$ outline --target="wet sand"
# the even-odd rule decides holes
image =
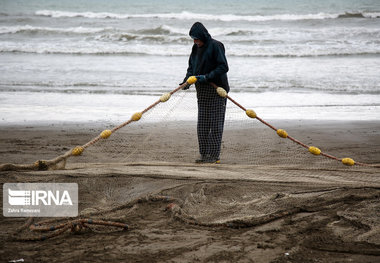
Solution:
[[[346,167],[338,161],[312,155],[298,145],[278,137],[273,131],[260,124],[245,126],[226,125],[220,165],[210,164],[197,165],[192,162],[198,156],[194,124],[179,125],[171,123],[164,126],[158,125],[127,127],[107,140],[87,149],[81,157],[68,159],[65,170],[39,171],[1,171],[1,183],[22,182],[76,182],[79,187],[79,217],[127,222],[129,229],[125,231],[104,227],[93,227],[78,234],[67,232],[45,241],[17,241],[24,238],[41,236],[26,229],[17,232],[27,219],[1,217],[1,243],[0,256],[5,262],[22,258],[27,262],[380,262],[380,169],[366,166]],[[113,124],[66,124],[48,125],[17,125],[0,127],[0,163],[32,163],[37,160],[50,159],[62,154],[77,145],[83,145],[105,128],[112,128]],[[323,151],[339,158],[350,157],[358,161],[370,164],[380,164],[380,122],[271,121],[276,127],[286,129],[289,134],[307,144],[320,147]],[[51,225],[63,222],[68,219],[56,219]],[[34,218],[35,224],[44,218]]]

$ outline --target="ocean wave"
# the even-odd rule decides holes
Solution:
[[[190,43],[190,41],[188,37],[182,36],[160,35],[140,35],[129,33],[113,33],[111,34],[104,34],[97,36],[94,37],[94,40],[101,41],[108,41],[115,42],[122,41],[129,42],[134,41],[134,42],[139,44],[144,43],[148,43],[151,45],[158,44],[162,45],[179,44],[185,44]]]
[[[80,44],[77,46],[54,46],[42,45],[28,46],[24,45],[0,46],[0,53],[18,53],[41,54],[60,54],[83,55],[129,55],[133,56],[138,55],[163,56],[188,56],[189,52],[189,47],[182,45],[140,45],[136,46],[122,45],[87,46],[81,46]],[[375,48],[372,50],[355,50],[357,49],[348,50],[342,49],[341,51],[336,48],[331,50],[323,49],[320,50],[308,49],[301,50],[297,49],[285,49],[281,50],[275,47],[265,50],[261,49],[231,48],[226,52],[229,57],[275,57],[279,58],[294,57],[322,57],[367,56],[376,56],[380,55],[380,48]],[[158,38],[154,40],[160,42]]]
[[[337,17],[340,18],[365,18],[365,16],[361,13],[350,13],[346,12],[345,14],[341,14]]]
[[[0,43],[0,53],[24,53],[47,54],[59,54],[88,55],[146,55],[169,56],[175,56],[188,55],[189,46],[176,44],[170,45],[147,45],[143,44],[135,45],[125,45],[124,43],[112,42],[101,43],[98,41],[87,42],[89,41],[77,41],[75,42],[45,43],[34,43],[30,44],[10,42],[4,42]]]
[[[50,27],[38,27],[27,25],[23,25],[25,26],[6,26],[0,27],[0,34],[6,34],[27,33],[39,33],[37,32],[46,33],[46,32],[53,33],[67,33],[82,34],[86,34],[97,33],[112,30],[112,28],[99,28],[77,27],[62,28]]]
[[[133,30],[130,32],[120,32],[104,34],[100,36],[95,37],[96,40],[106,39],[120,41],[129,41],[133,40],[153,42],[161,42],[162,44],[171,43],[183,43],[191,41],[187,35],[187,29],[176,28],[166,25],[162,25],[157,27],[151,28],[146,28],[137,30]]]
[[[223,37],[224,40],[233,39],[238,42],[250,40],[280,40],[285,41],[298,39],[303,40],[307,39],[312,40],[319,39],[323,40],[330,39],[362,39],[360,38],[377,39],[380,37],[380,28],[368,28],[360,26],[352,26],[350,27],[336,27],[314,28],[297,28],[296,30],[286,29],[281,27],[261,28],[233,27],[212,27],[208,30],[213,37]]]
[[[303,58],[312,57],[336,57],[357,56],[361,56],[380,55],[380,51],[354,51],[350,52],[344,51],[340,52],[332,51],[322,51],[310,53],[308,52],[300,51],[302,52],[288,52],[266,53],[248,53],[244,54],[240,53],[235,53],[229,54],[230,56],[239,57],[263,57],[286,58],[300,58],[305,57]]]
[[[0,93],[18,93],[22,92],[29,93],[47,93],[70,94],[110,94],[133,95],[148,95],[155,96],[160,95],[166,92],[171,87],[165,87],[153,88],[149,86],[141,86],[136,87],[132,86],[128,82],[122,83],[113,83],[75,82],[70,83],[54,82],[4,82],[0,83]]]
[[[128,41],[133,40],[153,42],[162,41],[165,43],[175,42],[173,43],[184,43],[188,44],[190,40],[187,34],[188,28],[173,27],[164,24],[160,26],[127,31],[112,27],[71,27],[67,28],[57,27],[40,27],[28,25],[12,26],[4,26],[0,27],[0,35],[11,34],[29,34],[33,35],[38,34],[45,35],[43,34],[84,35],[90,39],[100,40],[123,41]],[[302,39],[306,36],[311,37],[315,39],[328,37],[333,38],[345,36],[350,36],[350,38],[359,38],[378,39],[380,36],[380,30],[377,28],[352,27],[348,28],[342,27],[323,29],[313,29],[309,28],[305,29],[299,29],[295,32],[291,32],[282,28],[275,28],[265,29],[241,27],[210,27],[209,31],[212,36],[217,38],[222,37],[224,41],[232,40],[239,43],[256,43],[271,39],[276,42],[278,40],[284,41],[298,37]]]
[[[284,32],[282,36],[278,31],[271,32],[267,35],[261,35],[260,31],[244,36],[223,36],[221,40],[227,47],[226,52],[228,56],[243,57],[307,57],[330,56],[380,55],[379,37],[380,31],[369,29],[362,32],[360,28],[351,29],[348,31],[326,32]],[[53,39],[53,41],[47,41],[36,38],[31,40],[23,41],[9,39],[0,42],[0,52],[9,53],[65,54],[124,55],[182,56],[188,56],[192,41],[187,35],[156,34],[141,34],[113,31],[102,33],[98,33],[78,39],[78,37]],[[243,33],[237,28],[229,28],[230,33],[236,32]],[[163,29],[160,27],[151,29],[156,33]],[[219,28],[209,29],[217,32]],[[228,33],[221,29],[220,33]],[[329,39],[337,39],[334,42]],[[328,41],[324,40],[327,36]]]
[[[35,15],[57,18],[68,18],[79,17],[95,19],[120,19],[143,18],[175,19],[184,20],[210,20],[230,22],[235,21],[239,21],[260,22],[276,20],[285,21],[312,20],[334,19],[339,18],[346,18],[350,14],[354,17],[358,17],[361,16],[365,18],[380,18],[380,13],[376,12],[361,12],[355,13],[332,14],[327,13],[305,14],[286,14],[264,15],[246,15],[224,14],[217,15],[200,13],[194,13],[185,11],[178,13],[163,13],[141,14],[123,14],[104,12],[72,12],[66,11],[44,10],[35,11]]]
[[[380,12],[373,12],[369,13],[363,12],[347,12],[343,14],[341,14],[337,17],[340,18],[380,18]]]
[[[128,41],[132,40],[149,41],[155,42],[160,41],[166,42],[171,41],[182,43],[186,42],[188,39],[185,29],[174,28],[166,25],[164,25],[154,28],[150,28],[138,30],[133,30],[130,32],[119,32],[119,30],[111,27],[100,28],[78,27],[61,28],[55,27],[39,27],[27,25],[21,26],[6,26],[0,27],[0,35],[11,34],[68,34],[92,36],[94,40],[101,40],[106,39],[116,41]],[[105,33],[103,34],[96,34],[98,33]]]
[[[187,35],[187,31],[188,29],[181,28],[177,28],[166,25],[162,25],[154,28],[150,28],[137,30],[134,32],[137,34],[141,34],[146,35],[144,34],[155,35],[166,35],[170,34],[181,35]]]

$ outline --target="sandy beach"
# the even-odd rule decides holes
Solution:
[[[380,22],[380,1],[369,0],[281,1],[225,1],[79,0],[50,1],[42,0],[0,1],[0,178],[3,204],[0,219],[0,262],[163,262],[347,263],[380,263]],[[185,90],[177,89],[189,72],[193,75],[205,74],[208,80],[219,84],[219,74],[228,73],[230,99],[227,103],[220,164],[195,164],[199,156],[197,137],[198,102],[194,85]],[[6,217],[9,211],[33,200],[32,189],[21,189],[8,183],[60,183],[71,183],[78,187],[78,216],[72,217]],[[218,53],[208,40],[196,60],[205,62],[189,63],[189,54],[196,49],[189,31],[195,22],[201,22],[213,39],[218,41]],[[247,109],[253,110],[272,126],[246,116]],[[85,149],[79,156],[71,156],[72,150],[79,146]],[[104,130],[117,130],[107,138],[98,137]],[[71,206],[67,204],[52,212],[57,216]],[[290,137],[282,138],[276,134],[277,129],[284,129]],[[348,157],[357,163],[349,167],[341,162]],[[310,146],[321,149],[322,155],[309,153]],[[128,121],[136,113],[143,113],[140,120]],[[121,124],[129,122],[127,126],[117,129]]]
[[[380,258],[379,204],[380,168],[356,166],[348,167],[335,160],[313,155],[289,140],[282,139],[262,124],[256,123],[237,126],[227,124],[223,142],[222,164],[197,165],[193,162],[197,156],[197,148],[194,124],[168,123],[164,125],[144,124],[123,128],[108,139],[88,148],[81,157],[70,157],[64,170],[40,171],[1,171],[1,182],[76,182],[79,186],[79,218],[111,220],[129,224],[129,229],[124,231],[105,227],[96,227],[74,234],[69,231],[44,241],[19,241],[31,236],[38,237],[40,233],[32,233],[28,228],[20,229],[27,219],[1,217],[1,242],[0,257],[7,262],[23,258],[27,262],[378,262]],[[104,128],[112,128],[113,124],[66,124],[12,125],[0,127],[0,163],[27,163],[54,158],[77,145],[82,145],[99,134]],[[276,127],[285,129],[294,137],[308,144],[320,147],[322,151],[341,158],[350,157],[357,161],[372,164],[380,163],[380,123],[363,121],[347,122],[307,121],[271,121]],[[69,220],[57,218],[49,224],[53,225]],[[35,218],[35,224],[45,218]]]

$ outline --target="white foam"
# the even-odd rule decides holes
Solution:
[[[38,27],[27,25],[23,25],[25,26],[6,26],[0,27],[0,34],[12,34],[22,32],[37,32],[35,31],[48,32],[69,33],[76,33],[80,34],[87,33],[96,33],[105,31],[109,30],[113,30],[112,29],[111,27],[103,28],[91,28],[79,26],[79,27],[60,28],[58,27]]]
[[[108,18],[118,19],[141,18],[154,18],[169,19],[192,20],[209,20],[230,22],[233,21],[243,21],[256,22],[277,20],[286,21],[309,20],[313,20],[332,19],[337,18],[339,14],[318,13],[314,14],[282,14],[262,16],[263,15],[242,15],[226,14],[216,15],[201,13],[194,13],[186,11],[178,13],[163,13],[141,14],[121,14],[105,12],[74,12],[50,10],[40,10],[35,12],[36,15],[41,16],[47,16],[56,18],[67,17],[72,17],[97,18],[101,19]]]
[[[185,45],[174,41],[170,42],[170,37],[166,44],[146,43],[142,42],[131,44],[121,42],[123,41],[104,42],[98,41],[106,38],[103,37],[92,40],[67,41],[55,42],[32,42],[28,43],[5,41],[0,42],[0,52],[15,52],[45,54],[139,54],[163,56],[189,56],[189,45]],[[349,43],[338,43],[327,47],[311,43],[308,46],[302,43],[290,45],[250,45],[238,43],[228,43],[226,50],[227,56],[248,57],[292,57],[325,56],[361,55],[374,54],[380,54],[380,46],[375,43],[364,45],[359,42],[354,45]]]
[[[65,41],[50,43],[24,43],[4,41],[0,43],[0,52],[21,52],[26,53],[49,54],[143,54],[148,55],[171,56],[188,55],[189,51],[188,46],[175,44],[173,45],[154,45],[154,46],[146,44],[132,45],[128,45],[116,43],[101,43],[94,41],[83,41],[71,42]]]
[[[363,12],[363,16],[367,18],[380,18],[380,12]]]

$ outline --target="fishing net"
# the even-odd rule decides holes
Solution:
[[[301,134],[302,138],[295,139],[285,130],[273,126],[259,117],[253,110],[245,108],[226,94],[224,90],[215,86],[215,96],[200,99],[194,90],[182,90],[186,83],[171,92],[163,95],[152,104],[141,112],[137,112],[119,123],[108,123],[107,127],[103,127],[99,130],[94,129],[88,132],[88,136],[94,138],[89,141],[84,140],[82,146],[68,145],[69,151],[51,160],[40,160],[28,165],[19,165],[7,164],[0,166],[2,170],[23,169],[33,169],[42,170],[67,168],[66,163],[149,163],[154,162],[193,163],[199,157],[203,141],[206,135],[208,147],[218,151],[217,155],[223,164],[287,166],[304,166],[316,168],[341,167],[342,163],[348,165],[377,166],[358,162],[346,156],[335,157],[322,151],[317,146],[312,146],[313,140],[308,134]],[[224,100],[225,116],[214,104],[216,97]],[[219,138],[213,137],[214,130],[225,128],[223,133],[219,130]],[[202,116],[201,107],[206,108],[207,116]],[[201,119],[206,128],[200,126]],[[199,137],[201,133],[205,134],[203,138]],[[215,121],[221,123],[214,125]]]
[[[87,149],[79,156],[73,158],[69,162],[82,163],[144,163],[161,162],[184,163],[193,163],[200,157],[197,123],[198,116],[197,99],[195,91],[181,91],[172,95],[169,101],[161,103],[145,113],[139,121],[134,122],[112,134],[109,138],[99,141]],[[289,166],[305,166],[317,168],[324,167],[342,167],[342,163],[324,156],[311,154],[308,149],[286,138],[280,137],[277,132],[255,119],[247,117],[246,113],[229,100],[226,105],[224,128],[220,152],[220,159],[222,164],[254,165]],[[310,137],[305,134],[305,139],[310,142]],[[201,103],[212,103],[205,100]],[[96,131],[95,136],[102,131]],[[215,144],[219,142],[209,141]]]
[[[317,222],[325,217],[314,217],[318,213],[324,214],[329,213],[338,214],[346,232],[347,240],[351,240],[355,237],[356,243],[365,240],[372,244],[378,242],[379,233],[377,221],[379,205],[377,201],[379,194],[379,181],[375,182],[370,180],[365,184],[345,178],[339,181],[326,183],[297,183],[297,187],[289,182],[296,182],[290,176],[287,183],[271,181],[251,182],[238,178],[230,180],[191,179],[187,180],[162,178],[160,181],[145,177],[107,177],[101,174],[95,178],[87,177],[75,174],[75,181],[79,183],[82,199],[88,200],[82,204],[78,218],[52,218],[48,219],[30,218],[12,234],[12,238],[21,241],[40,241],[56,237],[63,237],[71,233],[107,233],[124,231],[131,228],[137,231],[143,227],[145,223],[153,224],[149,228],[174,227],[176,220],[182,224],[212,228],[243,228],[264,226],[270,229],[275,229],[292,221],[313,220]],[[351,234],[348,229],[360,229],[363,224],[367,227]],[[323,174],[312,173],[316,176],[327,179]],[[373,179],[377,176],[373,173],[367,175]],[[97,194],[93,198],[89,198],[88,193]],[[286,172],[282,176],[288,177]],[[361,214],[366,216],[357,216]]]

